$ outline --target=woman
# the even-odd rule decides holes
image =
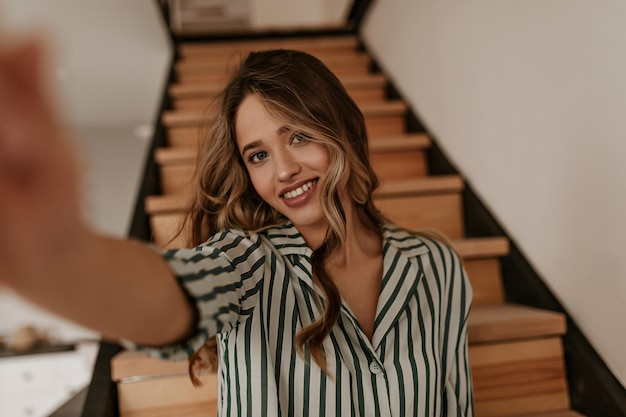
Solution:
[[[402,230],[385,220],[371,203],[377,181],[368,160],[367,139],[363,117],[334,75],[316,59],[304,53],[280,50],[250,54],[225,90],[219,112],[199,153],[196,197],[189,218],[194,249],[171,250],[161,254],[135,242],[120,241],[97,235],[81,223],[67,144],[35,77],[39,52],[33,47],[1,57],[8,67],[0,73],[0,93],[19,101],[17,110],[10,107],[8,99],[0,99],[0,227],[0,277],[6,284],[46,307],[134,347],[162,357],[180,359],[193,355],[192,362],[200,362],[208,340],[215,335],[220,386],[220,416],[312,415],[473,416],[471,379],[467,355],[467,321],[472,293],[457,256],[442,242]],[[75,295],[68,304],[69,288]]]

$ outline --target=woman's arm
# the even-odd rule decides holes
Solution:
[[[138,243],[118,240],[98,235],[88,228],[82,218],[79,185],[74,151],[42,80],[42,47],[40,42],[32,41],[17,48],[0,44],[0,282],[41,306],[102,333],[105,337],[129,339],[143,344],[160,345],[180,339],[190,332],[194,321],[194,310],[160,255]]]

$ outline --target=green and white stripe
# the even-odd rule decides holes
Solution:
[[[471,301],[471,289],[458,257],[446,246],[434,240],[414,236],[390,224],[384,228],[384,273],[372,340],[366,337],[348,306],[344,303],[338,323],[324,345],[331,377],[327,377],[307,354],[302,358],[295,350],[294,341],[296,334],[321,315],[311,278],[310,250],[294,226],[289,224],[256,234],[233,230],[218,234],[198,248],[168,251],[164,255],[172,269],[197,306],[200,318],[196,334],[182,343],[157,349],[137,348],[162,358],[183,359],[200,347],[212,335],[217,335],[220,360],[219,379],[220,417],[293,416],[420,416],[473,416],[472,386],[467,347],[467,322]]]

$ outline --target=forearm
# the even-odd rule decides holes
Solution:
[[[151,249],[136,243],[103,237],[90,231],[82,222],[80,188],[75,152],[43,82],[43,46],[39,40],[11,48],[0,45],[0,285],[7,285],[34,303],[100,332],[107,337],[129,339],[140,343],[156,345],[174,341],[187,333],[193,320],[193,310],[164,261]]]
[[[147,345],[161,345],[181,339],[190,331],[194,317],[194,310],[161,256],[150,248],[138,242],[118,240],[87,233],[84,239],[73,248],[67,248],[54,254],[54,259],[44,259],[45,268],[37,268],[38,261],[34,261],[33,269],[15,281],[9,280],[8,285],[26,298],[51,311],[100,332],[107,338],[121,338]]]

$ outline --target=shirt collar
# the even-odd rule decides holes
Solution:
[[[262,230],[261,234],[265,236],[282,256],[293,255],[301,255],[310,258],[312,254],[312,250],[306,243],[302,235],[292,223],[288,222],[280,226],[275,226]]]
[[[302,255],[310,258],[312,251],[307,245],[303,237],[295,226],[290,222],[283,225],[271,227],[260,232],[268,238],[281,255]],[[383,245],[389,244],[409,258],[420,256],[429,252],[429,248],[420,238],[397,226],[391,223],[386,223],[383,227],[382,231],[383,235]]]
[[[383,228],[383,236],[384,244],[388,244],[394,247],[408,258],[416,257],[428,253],[429,249],[422,239],[395,225],[390,223],[386,223]]]
[[[383,278],[379,303],[377,309],[372,345],[376,350],[387,333],[392,328],[407,304],[413,296],[423,274],[420,263],[416,258],[429,253],[429,248],[421,238],[391,223],[386,223],[382,229],[383,237]],[[285,225],[266,229],[262,232],[282,256],[293,255],[305,256],[310,261],[312,251],[306,244],[305,240],[294,225],[287,222]],[[309,286],[313,287],[310,274],[296,267],[296,275]],[[386,306],[386,300],[394,300]],[[350,313],[351,320],[356,321]],[[306,305],[302,300],[302,306]]]

